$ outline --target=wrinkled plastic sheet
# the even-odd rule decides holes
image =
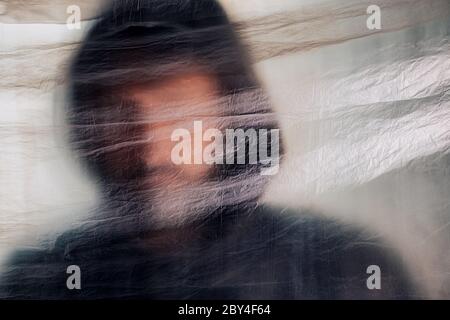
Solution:
[[[286,7],[276,3],[260,6],[254,1],[239,8],[231,1],[225,6],[232,12],[236,27],[250,47],[256,70],[269,94],[282,128],[287,152],[280,171],[266,191],[265,200],[278,205],[297,208],[308,206],[345,221],[366,225],[381,233],[400,249],[412,270],[432,297],[448,297],[450,262],[445,254],[450,244],[449,177],[450,116],[449,87],[450,76],[449,31],[449,5],[447,1],[378,1],[382,11],[382,30],[368,30],[366,26],[368,1],[352,1],[286,2]],[[50,5],[40,2],[38,10],[26,10],[20,1],[11,1],[2,19],[1,32],[2,43],[0,61],[2,72],[0,83],[2,152],[0,156],[2,185],[0,189],[0,245],[4,257],[14,247],[35,245],[37,239],[73,223],[92,207],[98,199],[89,177],[71,157],[70,148],[62,137],[64,132],[65,74],[67,65],[92,21],[85,21],[81,31],[67,30],[63,13],[66,3]],[[83,3],[87,18],[94,18],[97,9]]]

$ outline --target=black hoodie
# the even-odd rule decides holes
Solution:
[[[211,0],[116,0],[106,9],[87,36],[74,60],[69,76],[70,93],[68,119],[71,141],[77,154],[97,181],[104,195],[102,204],[89,220],[73,230],[63,233],[51,249],[17,251],[4,269],[0,282],[0,299],[88,299],[111,298],[186,299],[369,299],[376,298],[397,299],[415,297],[408,275],[397,255],[379,239],[366,231],[343,225],[308,212],[291,212],[260,205],[258,201],[266,181],[260,175],[261,165],[217,165],[211,180],[220,185],[232,185],[220,191],[223,201],[208,214],[186,224],[162,229],[155,228],[145,219],[151,212],[151,204],[141,182],[143,177],[151,173],[141,162],[139,145],[131,144],[111,150],[105,147],[138,139],[141,133],[133,103],[124,102],[115,94],[118,88],[132,84],[147,83],[182,72],[192,64],[216,76],[219,80],[222,95],[227,98],[222,111],[223,118],[237,119],[232,125],[236,128],[276,128],[276,122],[269,104],[250,67],[249,59],[232,26],[219,4]],[[66,281],[69,276],[67,267],[77,265],[81,271],[81,289],[68,289]],[[372,279],[367,272],[370,266],[379,266],[381,288],[371,288]]]

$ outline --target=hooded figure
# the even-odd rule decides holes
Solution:
[[[282,149],[275,116],[266,97],[253,72],[246,52],[220,5],[213,0],[123,0],[112,2],[89,32],[74,60],[69,75],[69,100],[68,121],[73,149],[96,181],[103,195],[100,207],[91,214],[91,218],[59,237],[51,249],[17,251],[4,269],[0,282],[0,297],[8,299],[88,299],[111,298],[186,299],[333,299],[410,298],[414,293],[406,272],[395,253],[381,241],[366,231],[343,225],[307,212],[290,212],[269,207],[258,203],[271,172],[277,168]],[[78,271],[78,278],[70,275]]]

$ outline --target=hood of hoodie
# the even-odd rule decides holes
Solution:
[[[77,155],[101,188],[106,209],[102,213],[109,218],[121,220],[125,218],[142,226],[147,226],[148,217],[157,201],[173,204],[166,209],[174,212],[185,206],[200,213],[189,215],[189,219],[204,218],[206,213],[222,212],[231,208],[242,210],[256,206],[269,178],[260,174],[264,166],[259,160],[257,164],[229,164],[215,165],[213,177],[202,185],[183,192],[186,203],[181,203],[175,194],[162,199],[156,199],[143,178],[153,171],[142,162],[142,147],[146,140],[142,136],[142,121],[134,103],[123,98],[123,88],[181,74],[194,67],[215,76],[219,82],[220,98],[216,103],[220,109],[220,119],[223,127],[234,129],[278,129],[277,123],[268,99],[253,73],[247,50],[241,42],[225,12],[215,0],[119,0],[111,2],[104,10],[87,35],[73,60],[69,75],[69,90],[70,94],[68,116],[71,143]],[[174,224],[186,223],[185,219],[178,219]],[[162,115],[154,114],[155,119]]]

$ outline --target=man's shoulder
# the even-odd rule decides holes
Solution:
[[[43,286],[52,287],[52,283],[64,279],[66,270],[63,266],[63,259],[59,252],[48,249],[40,248],[25,248],[18,249],[13,252],[2,266],[2,272],[0,278],[0,299],[32,299],[39,296],[40,297],[39,293]],[[45,298],[51,298],[51,296],[45,296]]]
[[[380,236],[378,236],[372,231],[365,227],[356,225],[353,223],[347,223],[342,220],[331,218],[309,209],[304,209],[298,210],[265,205],[261,205],[253,212],[246,217],[246,224],[252,228],[265,232],[268,239],[271,238],[276,241],[282,242],[286,241],[295,243],[307,241],[309,245],[320,245],[331,244],[335,246],[341,245],[347,247],[351,244],[356,247],[359,246],[368,246],[383,247],[386,245]]]
[[[286,264],[292,264],[288,269],[294,269],[313,278],[320,283],[322,288],[334,288],[340,292],[335,295],[341,298],[412,298],[416,293],[416,287],[411,280],[410,272],[399,251],[385,239],[368,228],[348,223],[321,215],[310,210],[299,210],[283,209],[267,206],[262,206],[255,211],[256,216],[249,220],[257,234],[264,234],[260,237],[266,239],[265,244],[273,250],[278,260],[286,259]],[[372,281],[371,275],[374,275],[373,282],[379,273],[381,289],[377,289],[378,283],[367,283]]]
[[[316,250],[325,254],[338,251],[342,254],[348,252],[354,255],[359,253],[362,254],[352,258],[362,257],[364,253],[383,256],[387,258],[391,258],[393,254],[398,257],[398,253],[390,243],[383,237],[370,228],[334,218],[329,217],[309,209],[300,210],[288,209],[266,206],[261,206],[252,214],[255,216],[249,219],[249,224],[259,232],[263,232],[265,238],[273,242],[277,245],[288,245],[298,249],[302,248],[310,250]]]
[[[65,297],[66,291],[66,280],[69,275],[67,271],[70,266],[75,265],[82,267],[88,264],[95,263],[96,261],[91,262],[92,253],[96,249],[92,246],[87,246],[88,242],[84,240],[86,235],[84,229],[85,228],[75,227],[53,237],[37,244],[32,247],[26,247],[16,248],[7,258],[1,267],[0,282],[0,298],[5,299],[57,299]],[[97,252],[105,252],[101,248],[97,248]]]

